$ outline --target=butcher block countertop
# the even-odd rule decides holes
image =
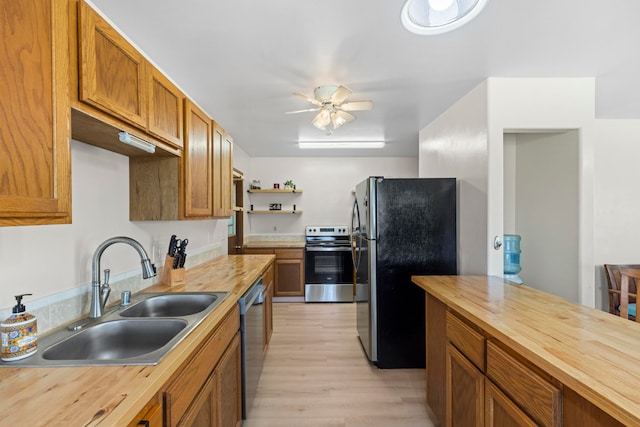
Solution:
[[[413,276],[412,281],[454,311],[463,316],[543,370],[625,425],[640,425],[640,394],[638,388],[640,381],[640,324],[592,308],[570,303],[559,297],[525,286],[514,284],[497,277],[475,276]]]
[[[305,248],[305,241],[252,241],[245,243],[245,247],[250,248]]]
[[[275,257],[274,255],[235,255],[219,257],[190,269],[186,273],[186,284],[172,287],[157,285],[147,288],[143,292],[181,292],[226,291],[231,292],[214,311],[210,314],[155,366],[118,366],[42,368],[0,368],[0,406],[5,414],[0,421],[0,425],[56,426],[126,426],[146,405],[177,370],[203,342],[230,310],[236,306],[238,299],[267,268]]]

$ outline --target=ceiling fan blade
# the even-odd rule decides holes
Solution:
[[[336,111],[336,113],[335,114],[347,123],[355,120],[356,118],[355,116],[349,113],[342,111]]]
[[[336,90],[331,96],[330,100],[334,105],[338,105],[345,101],[350,95],[351,95],[352,91],[344,86],[339,86]]]
[[[316,108],[313,108],[300,110],[285,112],[285,114],[294,114],[299,113],[316,111],[320,110],[320,107]]]
[[[356,111],[373,110],[373,101],[352,101],[343,104],[338,107],[344,111]]]
[[[322,103],[301,93],[296,93],[298,92],[292,94],[299,97],[313,104],[313,105],[320,106],[322,105]]]

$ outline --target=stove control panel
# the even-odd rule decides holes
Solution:
[[[305,236],[349,236],[349,227],[344,225],[342,226],[307,226],[305,229]]]

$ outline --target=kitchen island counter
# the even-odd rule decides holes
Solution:
[[[226,291],[231,292],[214,311],[210,314],[155,366],[110,366],[42,368],[0,368],[0,393],[5,417],[0,421],[0,425],[17,424],[39,426],[96,426],[127,426],[173,375],[192,355],[216,328],[230,311],[236,307],[238,298],[264,273],[276,257],[272,255],[235,255],[219,257],[187,270],[185,284],[179,286],[153,285],[142,292],[185,292]]]
[[[611,425],[617,421],[625,425],[640,425],[640,398],[637,392],[637,385],[640,380],[640,324],[592,308],[570,303],[559,297],[495,277],[477,276],[413,276],[412,281],[427,292],[427,310],[442,305],[447,312],[462,320],[486,337],[487,345],[492,341],[521,360],[551,377],[549,381],[559,388],[562,396],[562,407],[559,411],[564,425]],[[437,335],[439,326],[427,323],[427,334]],[[443,322],[447,326],[445,334],[449,336],[449,323]],[[430,352],[432,357],[441,357],[436,353]]]

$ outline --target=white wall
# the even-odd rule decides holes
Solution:
[[[250,194],[245,207],[253,204],[255,209],[268,209],[269,203],[282,203],[282,210],[289,209],[295,204],[297,210],[303,210],[301,215],[246,215],[245,235],[281,235],[304,236],[304,227],[308,225],[350,225],[354,186],[369,176],[377,175],[388,177],[418,177],[418,163],[417,158],[348,157],[344,158],[328,157],[293,157],[291,158],[251,158],[250,174],[246,174],[245,187],[254,179],[260,180],[263,188],[273,188],[273,183],[279,183],[282,189],[284,181],[291,179],[303,193],[290,195],[268,194]]]
[[[521,253],[522,272],[518,275],[524,282],[544,291],[560,296],[572,302],[579,302],[578,267],[579,232],[578,227],[579,186],[578,175],[579,171],[578,156],[579,141],[577,131],[560,133],[529,133],[517,134],[515,170],[515,176],[511,178],[505,173],[505,187],[511,179],[515,182],[515,234],[522,236]],[[507,222],[507,213],[505,209],[505,222]]]
[[[188,253],[196,254],[218,246],[226,254],[227,236],[226,220],[209,220],[158,222],[129,222],[129,191],[128,158],[90,145],[71,141],[72,165],[72,195],[73,223],[68,225],[16,227],[0,227],[0,309],[13,306],[13,295],[20,293],[34,293],[25,300],[29,308],[29,301],[88,284],[91,280],[91,261],[95,248],[103,241],[113,236],[124,235],[138,240],[145,248],[152,259],[158,266],[163,263],[171,233],[189,239]],[[118,275],[139,274],[140,262],[137,253],[130,247],[123,245],[114,245],[105,251],[102,261],[102,268],[112,268],[112,282],[118,280]]]
[[[503,191],[503,169],[504,133],[513,130],[578,130],[580,142],[579,178],[580,182],[580,250],[580,302],[586,305],[594,305],[593,273],[593,162],[595,86],[594,79],[511,78],[490,78],[471,91],[444,113],[420,131],[419,173],[421,177],[448,175],[459,178],[459,270],[463,275],[472,273],[502,275],[503,267],[503,250],[493,250],[493,236],[503,236]]]
[[[419,177],[454,177],[458,179],[457,233],[458,237],[458,274],[486,274],[487,270],[487,225],[487,86],[485,81],[426,127],[420,131],[419,162]]]
[[[640,120],[596,120],[596,135],[594,177],[594,262],[592,273],[596,279],[596,296],[599,307],[606,310],[608,306],[607,286],[602,264],[640,264],[640,206],[639,187],[640,179],[638,163],[640,156]]]
[[[595,136],[594,130],[595,98],[595,80],[591,78],[491,78],[487,80],[488,88],[489,132],[488,145],[488,222],[489,238],[487,244],[488,248],[492,245],[493,236],[503,234],[503,167],[504,133],[511,131],[532,131],[577,130],[579,137],[579,264],[578,281],[580,285],[579,294],[579,302],[588,306],[595,306],[595,294],[593,272],[593,151]],[[503,251],[488,250],[488,274],[501,274],[503,267]]]

